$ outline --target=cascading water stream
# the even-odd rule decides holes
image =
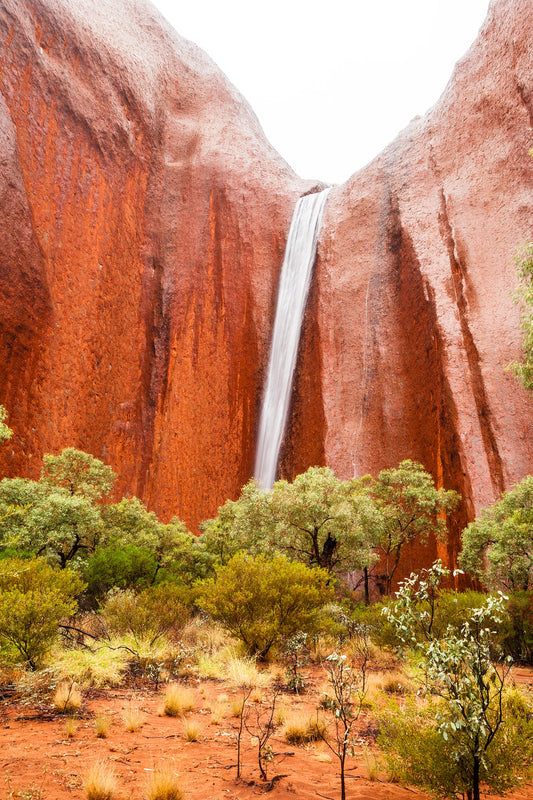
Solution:
[[[299,345],[302,323],[309,290],[325,203],[329,189],[301,197],[296,205],[289,232],[281,273],[268,370],[260,420],[254,476],[263,489],[271,489],[276,478],[280,450],[288,417],[293,379]]]

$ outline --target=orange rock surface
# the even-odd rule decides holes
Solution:
[[[374,162],[330,193],[320,246],[317,276],[319,302],[318,323],[321,354],[326,458],[339,474],[375,472],[406,457],[421,461],[441,484],[459,491],[465,501],[456,528],[533,469],[533,400],[505,366],[520,356],[519,311],[510,294],[517,284],[513,256],[518,246],[533,236],[533,160],[528,153],[533,141],[533,4],[525,0],[498,0],[492,4],[478,39],[458,65],[440,101],[422,118],[416,118]],[[456,536],[450,539],[448,557],[452,564],[459,544]]]
[[[146,0],[4,0],[0,8],[0,189],[2,197],[0,271],[0,402],[8,408],[15,437],[0,451],[0,473],[37,475],[42,454],[75,445],[110,463],[119,475],[117,494],[136,494],[164,518],[177,513],[191,526],[212,515],[250,476],[282,254],[295,201],[313,185],[298,178],[267,142],[251,109],[205,54],[175,33]],[[533,53],[533,8],[528,0],[496,0],[476,44],[458,66],[442,99],[424,118],[415,120],[374,162],[329,194],[316,274],[306,316],[289,429],[282,456],[282,473],[290,476],[314,463],[328,463],[342,477],[376,471],[409,456],[421,460],[440,482],[464,495],[463,520],[533,468],[532,402],[504,366],[519,355],[518,310],[509,296],[516,280],[512,257],[517,245],[532,235]],[[449,557],[453,561],[458,541],[451,539]]]

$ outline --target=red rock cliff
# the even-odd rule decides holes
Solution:
[[[145,0],[4,0],[0,5],[0,189],[2,195],[0,273],[0,402],[7,406],[16,436],[2,452],[1,472],[35,474],[42,453],[76,445],[109,462],[120,476],[119,492],[136,493],[162,515],[180,514],[191,525],[211,515],[228,496],[235,496],[251,472],[258,410],[271,330],[277,278],[291,215],[297,196],[309,189],[268,145],[250,108],[203,53],[173,32]],[[493,5],[479,39],[458,67],[441,101],[422,119],[414,121],[379,158],[330,194],[304,333],[283,468],[288,474],[325,461],[342,477],[376,470],[408,456],[422,460],[438,480],[464,494],[467,516],[533,467],[531,402],[503,366],[519,354],[518,312],[508,295],[515,283],[512,253],[532,232],[532,163],[527,154],[533,138],[533,9],[527,0],[500,0]]]
[[[266,141],[253,112],[205,54],[173,32],[150,3],[130,0],[7,0],[0,4],[0,103],[2,215],[0,363],[3,377],[0,400],[8,409],[16,437],[3,453],[3,471],[34,474],[42,453],[72,445],[89,451],[113,465],[120,477],[119,491],[137,493],[161,514],[179,513],[191,524],[216,512],[217,505],[247,480],[252,467],[257,409],[268,348],[276,282],[293,205],[308,184],[300,181]]]
[[[372,164],[330,193],[321,240],[315,290],[318,295],[315,339],[319,338],[326,459],[340,475],[373,473],[406,457],[418,459],[448,488],[456,488],[464,498],[463,521],[533,469],[532,399],[504,367],[520,355],[518,313],[510,295],[517,281],[513,257],[518,245],[533,236],[533,161],[528,153],[533,141],[533,4],[527,0],[495,0],[476,43],[458,65],[442,99],[421,119],[415,119]],[[452,539],[450,558],[458,543]]]

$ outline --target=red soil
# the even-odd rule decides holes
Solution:
[[[236,782],[236,718],[229,716],[214,724],[211,711],[219,696],[225,694],[230,701],[240,693],[214,681],[192,682],[196,706],[186,717],[199,723],[202,731],[198,742],[186,742],[183,719],[160,716],[162,693],[145,686],[89,693],[85,696],[77,730],[71,740],[66,737],[64,717],[51,710],[51,703],[30,707],[14,700],[5,700],[0,709],[0,800],[76,800],[84,798],[83,778],[89,766],[102,758],[113,767],[119,782],[115,800],[144,799],[147,779],[156,764],[169,764],[181,775],[188,800],[221,800],[225,798],[252,798],[265,792],[266,784],[260,778],[250,734],[243,737],[242,779]],[[283,776],[273,784],[269,797],[280,800],[322,798],[334,800],[340,796],[338,761],[333,757],[328,761],[323,760],[328,749],[322,743],[299,746],[288,745],[279,733],[270,740],[276,756],[268,768],[268,777]],[[421,792],[388,783],[384,775],[370,781],[363,753],[363,746],[373,747],[370,718],[362,717],[359,725],[360,747],[348,764],[347,800],[412,800],[413,793],[423,800],[429,796]],[[144,726],[136,732],[127,732],[122,717],[124,710],[132,702],[145,713]],[[283,706],[310,712],[315,707],[316,693],[311,692],[301,697],[282,696]],[[95,733],[95,715],[110,714],[112,721],[107,738],[99,739]],[[533,784],[529,783],[510,796],[513,800],[533,800]],[[533,672],[521,669],[516,676],[519,682],[533,684]]]

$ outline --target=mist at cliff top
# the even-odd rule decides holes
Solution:
[[[378,154],[415,115],[422,115],[437,101],[451,75],[454,66],[475,39],[488,10],[489,0],[372,0],[326,0],[271,0],[267,3],[251,3],[247,0],[197,0],[193,3],[181,3],[174,0],[155,0],[155,5],[179,33],[201,46],[249,101],[270,141],[300,176],[340,183]]]

